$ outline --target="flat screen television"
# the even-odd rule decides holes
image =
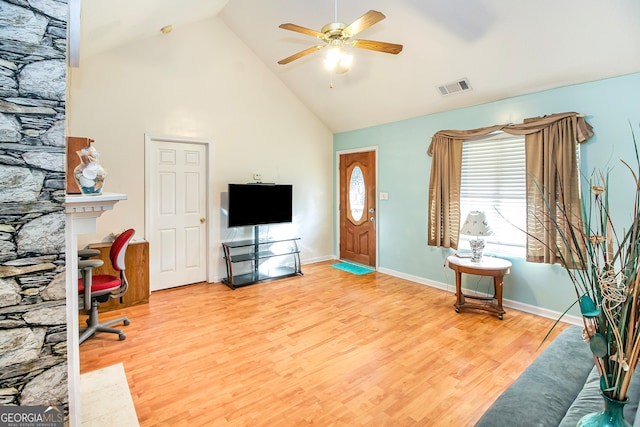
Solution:
[[[292,202],[293,194],[292,185],[280,184],[228,184],[228,227],[235,227],[285,223],[292,223]]]

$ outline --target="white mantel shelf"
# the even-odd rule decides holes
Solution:
[[[65,197],[66,209],[66,213],[96,212],[101,211],[112,210],[114,205],[119,201],[127,199],[127,195],[119,193],[103,193],[96,195],[68,195]]]
[[[65,200],[66,226],[65,234],[66,242],[66,257],[67,261],[66,272],[67,324],[68,379],[69,397],[69,427],[78,427],[82,426],[81,413],[79,357],[78,275],[77,248],[78,250],[77,236],[81,234],[94,234],[97,229],[97,219],[106,211],[112,210],[117,202],[127,199],[127,195],[119,193],[103,193],[98,195],[66,195]]]

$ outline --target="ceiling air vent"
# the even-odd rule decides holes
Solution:
[[[438,87],[439,92],[442,96],[446,96],[455,93],[459,92],[468,91],[472,89],[469,82],[467,78],[464,78],[457,81]]]

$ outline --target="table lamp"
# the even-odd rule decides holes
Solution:
[[[488,223],[485,212],[481,211],[471,211],[468,215],[460,231],[461,234],[472,236],[475,236],[475,239],[470,239],[470,245],[472,252],[472,256],[471,261],[477,263],[481,262],[483,250],[485,246],[485,243],[481,236],[493,235],[493,233]]]

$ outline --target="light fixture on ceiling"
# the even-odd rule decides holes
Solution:
[[[348,25],[338,22],[337,0],[333,3],[335,7],[334,22],[327,24],[319,31],[314,30],[291,23],[281,24],[279,28],[300,33],[317,38],[324,43],[306,49],[281,60],[277,62],[282,65],[286,64],[324,48],[328,50],[324,63],[332,72],[341,74],[348,71],[352,61],[352,56],[348,54],[346,49],[351,47],[370,50],[394,55],[400,53],[404,47],[400,44],[358,39],[351,39],[357,34],[384,19],[386,15],[374,10],[370,10],[366,13]]]
[[[160,29],[161,33],[165,35],[168,34],[172,32],[172,25],[165,25]]]
[[[353,60],[353,56],[348,53],[345,49],[344,44],[339,41],[341,40],[333,40],[324,60],[325,68],[331,72],[338,74],[343,74],[350,70]]]

